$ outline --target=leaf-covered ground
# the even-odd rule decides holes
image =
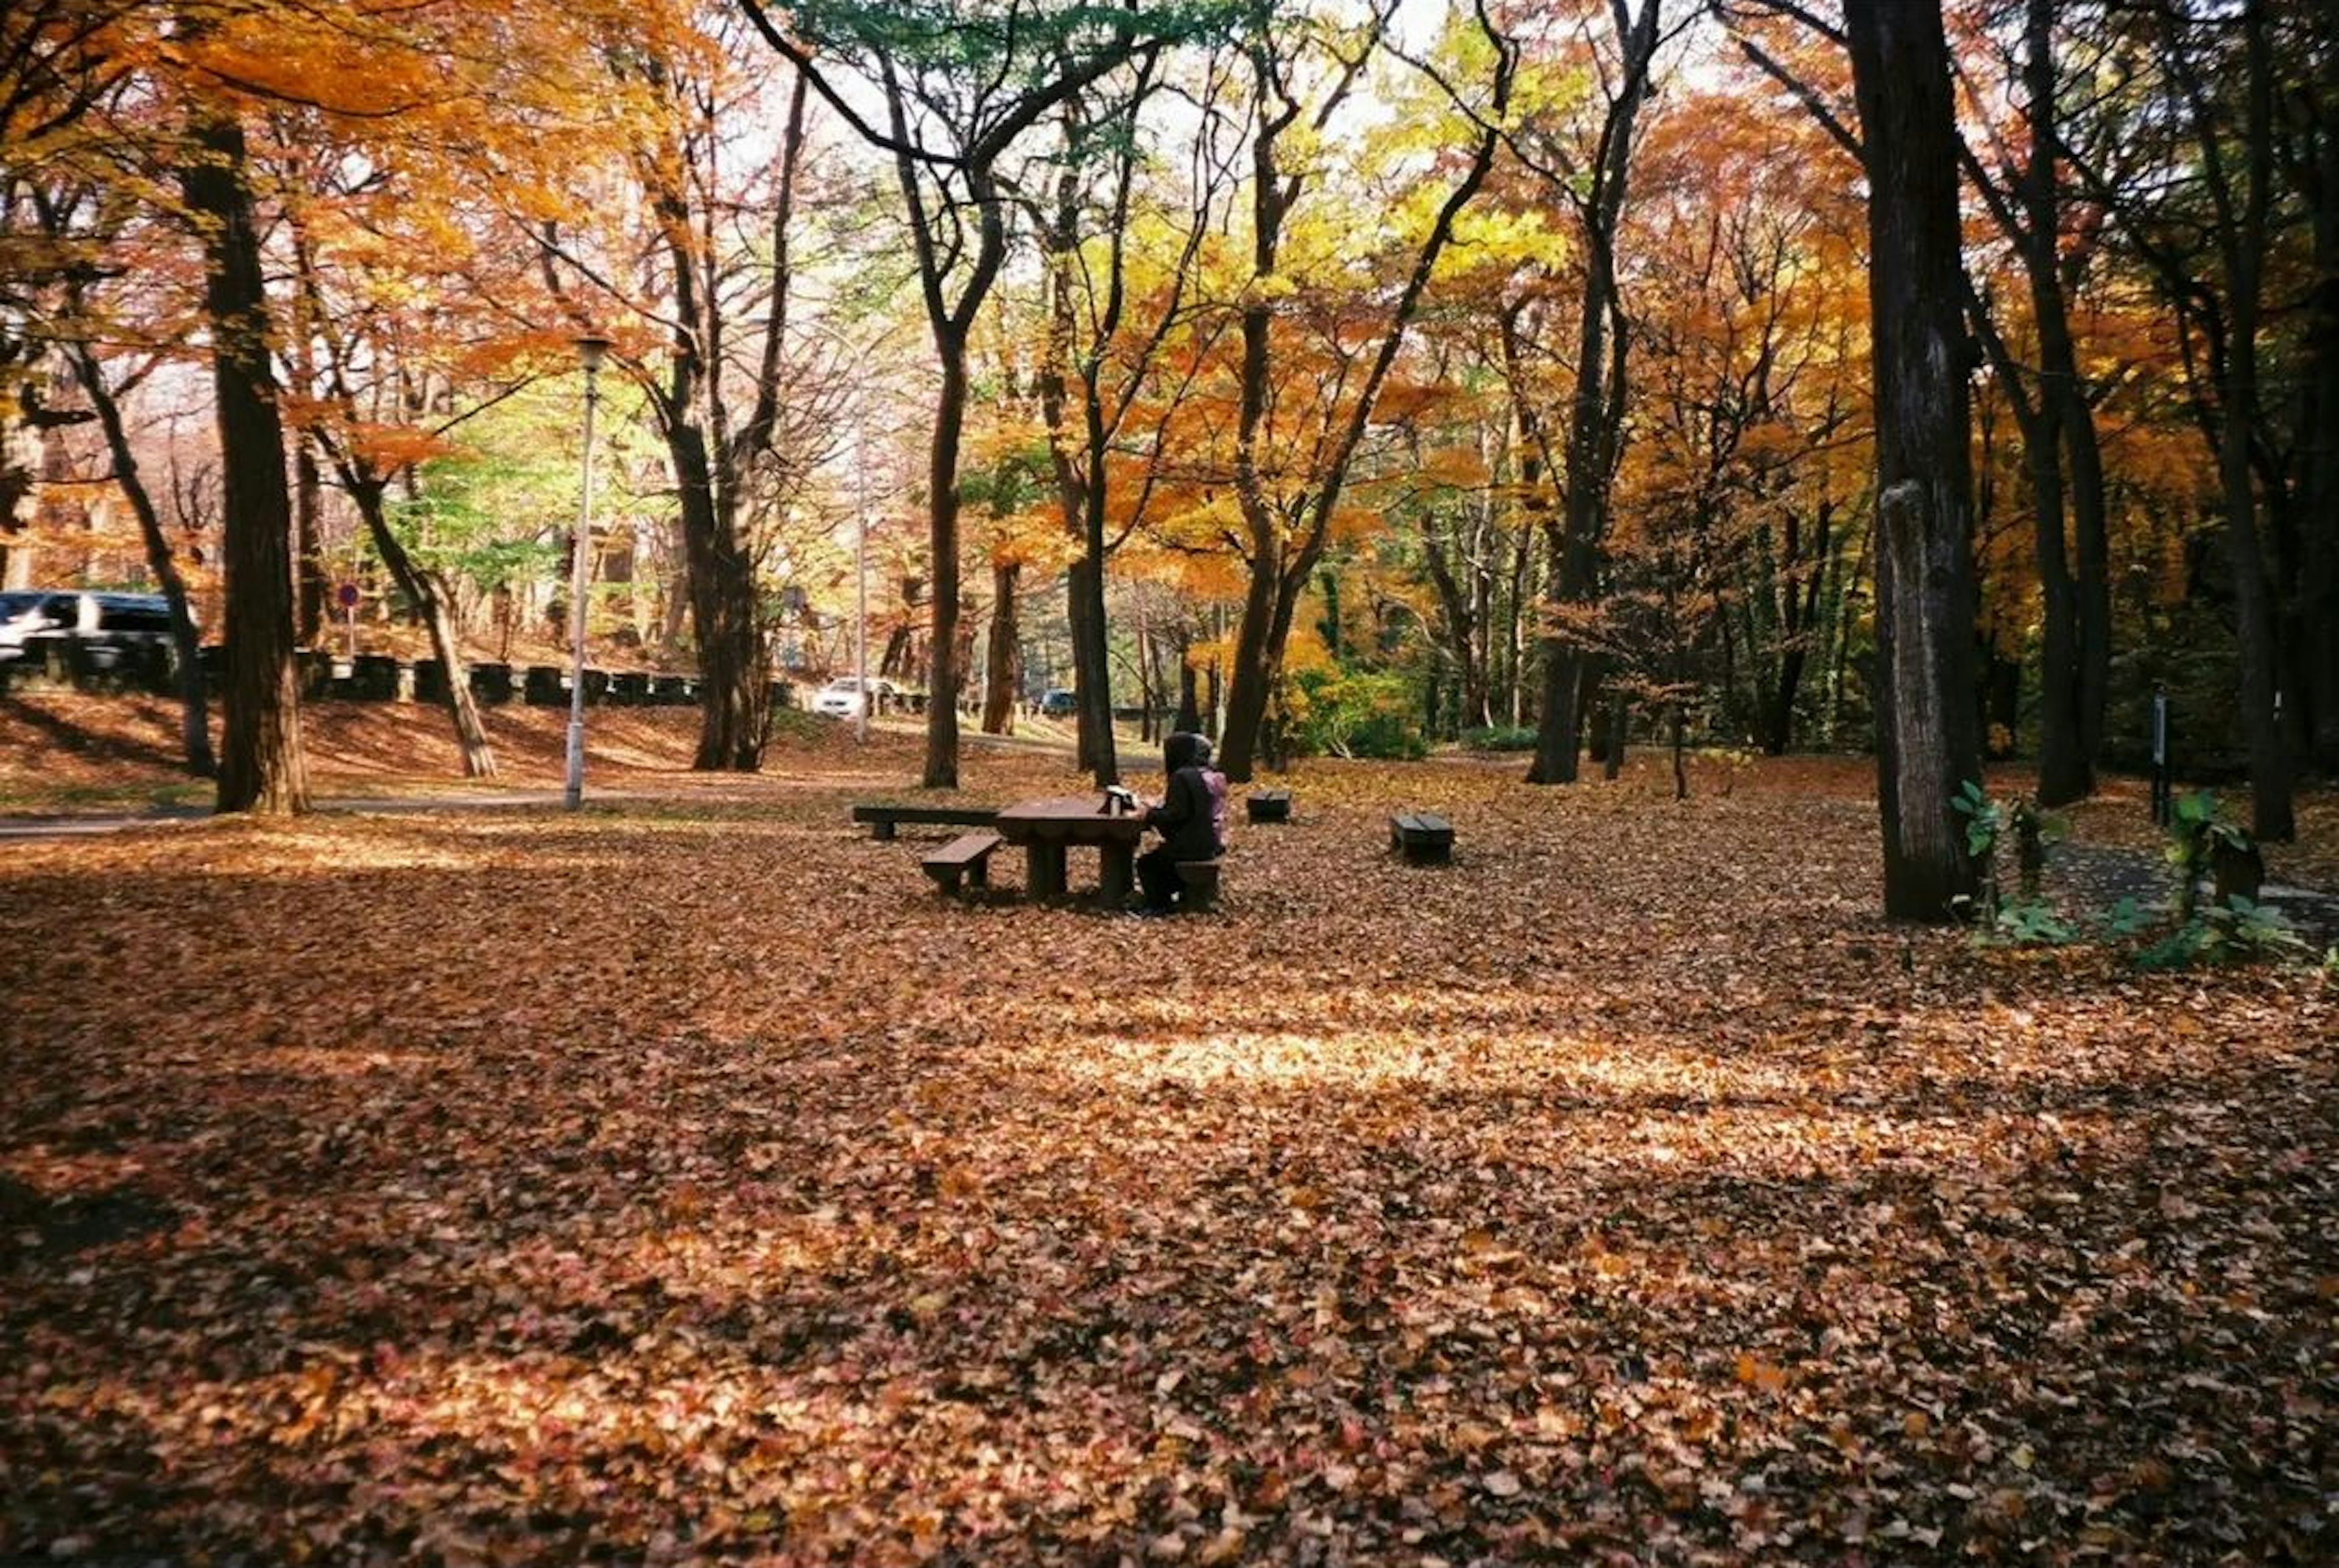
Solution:
[[[1654,774],[1557,793],[1517,785],[1515,763],[1303,768],[1291,825],[1239,828],[1219,916],[1150,923],[1015,899],[949,904],[918,873],[918,840],[873,843],[846,824],[849,801],[906,794],[915,741],[785,749],[767,777],[597,808],[183,823],[0,853],[7,956],[0,962],[0,1555],[235,1562],[1297,1563],[2326,1563],[2339,1558],[2339,1000],[2306,968],[2147,977],[2100,953],[1992,953],[1876,922],[1874,814],[1859,764],[1779,764],[1675,805]],[[1459,827],[1455,865],[1408,869],[1387,853],[1385,818],[1399,804],[1443,808]],[[1074,787],[1059,758],[971,753],[965,794],[992,800]],[[2295,864],[2327,853],[2327,801]]]

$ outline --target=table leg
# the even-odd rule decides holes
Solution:
[[[1065,847],[1062,843],[1034,840],[1027,849],[1027,895],[1035,899],[1063,897],[1067,884]]]
[[[1117,908],[1129,899],[1133,881],[1134,846],[1125,842],[1113,842],[1100,845],[1100,897],[1107,909]]]

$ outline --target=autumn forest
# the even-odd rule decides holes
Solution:
[[[17,0],[0,25],[0,1561],[1510,1563],[2326,1563],[2339,1556],[2339,11],[2304,0]],[[1170,922],[1120,920],[1137,828],[1046,849],[1013,826],[1013,802],[1161,792],[1164,737],[1208,735],[1233,825]]]

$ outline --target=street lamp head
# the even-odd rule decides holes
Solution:
[[[577,336],[573,340],[583,368],[589,373],[597,371],[603,365],[612,344],[612,340],[597,333],[589,332]]]

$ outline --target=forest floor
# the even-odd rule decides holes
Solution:
[[[972,902],[943,900],[918,873],[919,835],[874,843],[845,820],[850,802],[911,795],[917,736],[792,728],[756,779],[685,774],[693,714],[597,713],[591,809],[342,811],[285,823],[192,819],[1,847],[0,1560],[902,1563],[2325,1563],[2339,1558],[2339,995],[2309,959],[2176,973],[2138,970],[2112,942],[2018,951],[1882,923],[1870,772],[1849,760],[1703,764],[1680,804],[1660,757],[1612,784],[1530,790],[1515,759],[1298,767],[1292,823],[1237,827],[1219,914],[1160,923],[1021,901],[1012,864]],[[168,710],[0,702],[0,812],[112,811],[171,798]],[[323,795],[469,794],[427,713],[324,706],[310,733]],[[1061,750],[969,745],[961,795],[986,802],[1080,787]],[[2150,865],[2140,786],[2121,784],[2075,814],[2075,854]],[[511,792],[557,788],[562,714],[493,715]],[[2339,889],[2339,799],[2307,800],[2303,843],[2268,852],[2277,880]],[[1458,827],[1455,864],[1408,868],[1385,848],[1389,812],[1441,809]]]

